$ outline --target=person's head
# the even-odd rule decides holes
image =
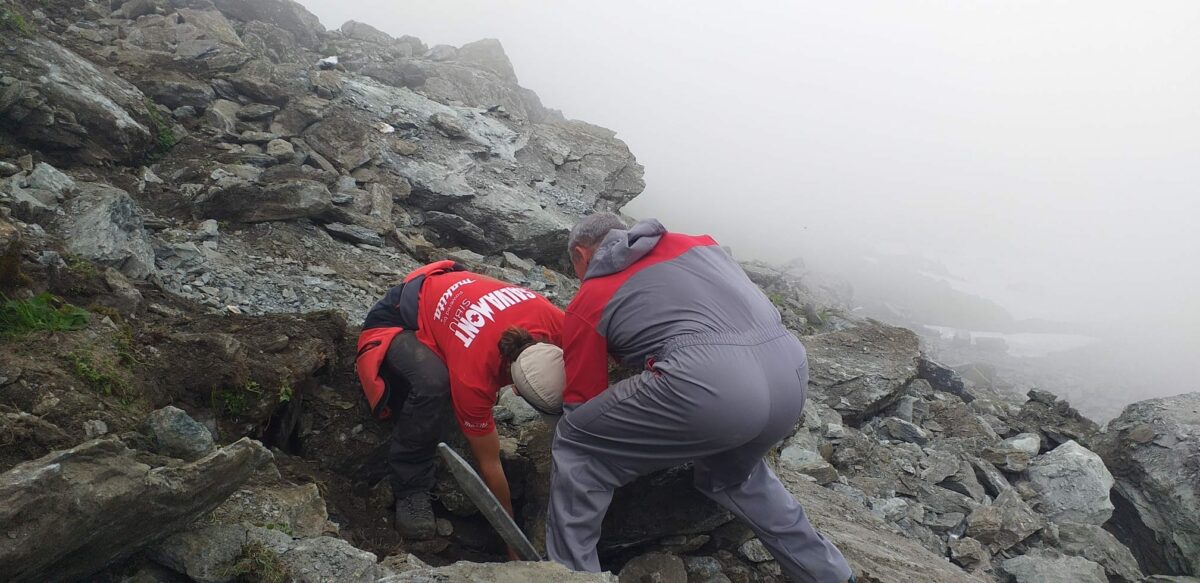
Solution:
[[[545,414],[557,415],[562,413],[562,398],[565,385],[565,371],[561,348],[536,338],[525,329],[517,327],[511,327],[502,334],[498,344],[503,365],[508,366],[513,382],[515,392],[535,409]]]
[[[625,229],[626,225],[618,216],[612,213],[603,212],[590,215],[582,219],[571,231],[568,242],[568,251],[572,265],[578,278],[583,279],[589,264],[598,246],[612,229]]]

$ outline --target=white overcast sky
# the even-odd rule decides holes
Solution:
[[[636,216],[656,216],[673,229],[712,233],[743,257],[825,254],[852,246],[910,251],[940,260],[1021,316],[1099,320],[1122,318],[1137,326],[1187,328],[1193,341],[1200,326],[1200,233],[1200,2],[1190,0],[1144,2],[980,0],[881,2],[779,1],[351,0],[301,0],[332,29],[348,19],[364,21],[394,35],[413,34],[432,44],[461,44],[486,37],[501,39],[523,84],[566,115],[613,128],[646,166],[647,190],[628,210]]]

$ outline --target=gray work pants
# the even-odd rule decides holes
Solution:
[[[813,529],[800,505],[763,461],[764,454],[793,431],[804,407],[808,374],[807,360],[802,344],[785,329],[781,328],[748,333],[710,334],[679,337],[666,344],[652,370],[615,384],[596,398],[569,411],[559,422],[553,444],[550,506],[547,521],[547,548],[550,558],[574,570],[599,572],[600,566],[596,550],[602,522],[615,489],[642,475],[691,461],[695,466],[694,487],[745,521],[770,551],[786,575],[801,583],[840,583],[848,579],[851,571],[841,552]]]

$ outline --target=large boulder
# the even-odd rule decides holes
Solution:
[[[7,50],[0,53],[0,128],[20,141],[51,154],[61,154],[64,160],[92,163],[140,161],[156,146],[163,121],[147,107],[146,98],[138,88],[54,42],[44,38],[6,35]]]
[[[1147,572],[1182,575],[1200,575],[1200,456],[1200,392],[1134,403],[1108,425],[1105,432],[1097,437],[1096,449],[1115,478],[1114,499],[1117,508],[1114,519],[1120,529],[1119,537],[1132,549]]]
[[[1001,570],[1008,574],[1015,583],[1108,583],[1104,569],[1096,563],[1080,557],[1064,556],[1053,553],[1032,553],[1011,558],[1001,563]]]
[[[1098,525],[1104,524],[1111,517],[1113,509],[1109,494],[1115,481],[1099,456],[1073,441],[1069,441],[1032,460],[1027,471],[1030,483],[1038,494],[1039,508],[1050,521],[1057,522],[1067,522]]]
[[[17,466],[0,476],[0,526],[6,533],[0,537],[0,569],[12,583],[27,581],[76,580],[89,576],[110,563],[125,558],[185,526],[217,506],[272,456],[258,443],[245,438],[189,464],[152,467],[140,460],[138,455],[115,437],[91,441]]]
[[[967,535],[987,545],[994,554],[1008,549],[1021,542],[1047,525],[1045,519],[1032,511],[1022,499],[1015,489],[1008,489],[1002,493],[989,505],[977,508],[967,516]]]
[[[82,183],[76,196],[70,199],[65,206],[66,213],[60,220],[59,227],[68,251],[80,257],[113,267],[130,278],[144,279],[155,273],[154,252],[148,236],[143,227],[143,220],[134,202],[125,191],[105,184],[95,183]]]
[[[1058,525],[1057,549],[1068,555],[1082,557],[1099,564],[1103,567],[1111,583],[1138,583],[1144,576],[1130,550],[1119,542],[1113,535],[1099,526],[1065,523]]]
[[[889,326],[873,320],[852,329],[805,338],[804,343],[808,352],[810,375],[810,399],[821,402],[837,411],[847,422],[857,425],[898,400],[907,384],[916,377],[919,348],[917,336],[910,330]]]
[[[300,4],[291,0],[214,0],[212,4],[220,11],[228,17],[245,22],[260,21],[272,24],[290,33],[300,45],[310,49],[319,49],[324,44],[322,37],[325,29],[317,17],[309,12]]]

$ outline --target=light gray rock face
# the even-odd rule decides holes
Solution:
[[[1111,583],[1138,583],[1144,576],[1130,550],[1119,542],[1114,536],[1099,526],[1067,523],[1058,524],[1058,541],[1056,548],[1068,555],[1082,557],[1099,564],[1103,567]]]
[[[0,52],[0,77],[7,77],[12,81],[0,87],[0,127],[19,141],[73,161],[92,163],[140,161],[155,145],[156,127],[146,104],[146,97],[133,85],[100,68],[53,41],[44,38],[8,35],[5,41],[13,49]]]
[[[142,218],[133,201],[125,191],[107,185],[94,183],[81,183],[79,193],[65,204],[66,212],[59,225],[68,250],[77,256],[116,268],[126,276],[136,279],[144,279],[155,273],[154,254],[149,238],[143,228]]]
[[[1015,583],[1107,583],[1104,569],[1096,563],[1080,557],[1071,557],[1048,553],[1039,553],[1014,557],[1001,563],[1001,569],[1012,577]]]
[[[806,512],[813,525],[842,551],[860,578],[881,581],[920,581],[924,583],[983,583],[985,579],[966,573],[946,559],[927,550],[910,537],[896,533],[858,503],[843,495],[805,480],[797,480],[783,473],[780,478],[797,499],[802,501]]]
[[[618,578],[609,573],[587,573],[570,571],[558,563],[545,562],[472,563],[463,561],[445,567],[416,569],[382,579],[377,583],[618,583]]]
[[[256,470],[271,458],[271,454],[258,443],[245,438],[194,462],[178,466],[151,467],[143,463],[116,438],[96,440],[19,465],[0,476],[0,524],[7,535],[0,537],[0,569],[11,582],[81,579],[122,558],[132,555],[155,541],[182,528],[218,505]],[[69,513],[46,512],[50,508],[70,508]]]
[[[1030,433],[1023,433],[1016,436],[1006,439],[1002,442],[1002,446],[1007,447],[1025,453],[1031,458],[1038,455],[1041,450],[1041,439],[1038,434]]]
[[[1120,538],[1132,548],[1142,565],[1150,572],[1183,575],[1200,575],[1200,470],[1200,392],[1144,401],[1131,405],[1117,418],[1109,422],[1105,432],[1097,437],[1096,448],[1115,477],[1115,490],[1118,510],[1114,519],[1126,533]]]
[[[1027,471],[1030,483],[1038,494],[1038,505],[1047,518],[1054,522],[1067,522],[1100,525],[1108,521],[1112,514],[1113,508],[1109,493],[1114,483],[1114,479],[1098,455],[1073,441],[1069,441],[1032,460]]]
[[[151,413],[148,420],[151,431],[156,439],[159,450],[162,454],[187,460],[195,460],[211,452],[215,447],[212,435],[204,426],[194,420],[182,410],[172,406],[168,406]]]
[[[805,338],[805,345],[808,352],[810,371],[810,399],[821,402],[837,411],[852,424],[860,422],[892,404],[902,395],[905,385],[916,376],[919,353],[918,340],[915,334],[908,330],[870,321],[852,329]]]

